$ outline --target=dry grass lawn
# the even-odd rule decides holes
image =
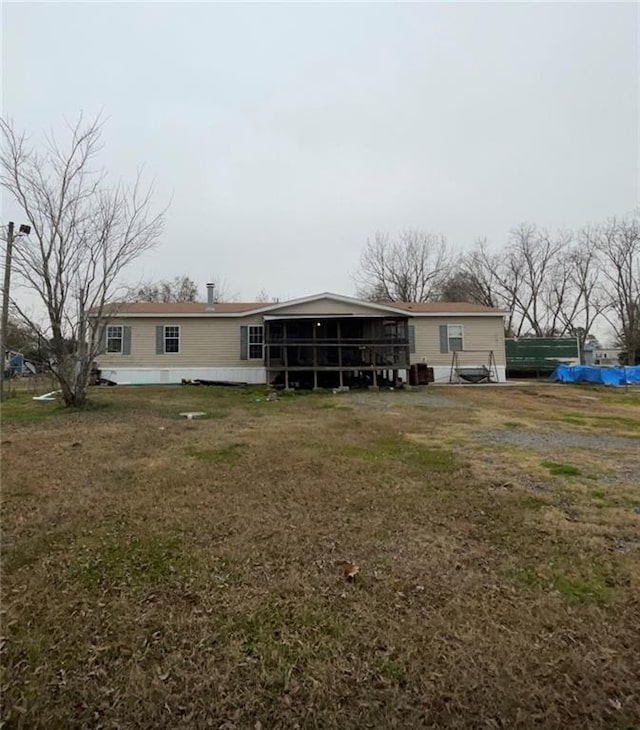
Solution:
[[[91,409],[75,413],[19,395],[4,406],[2,434],[3,728],[597,728],[640,728],[640,400],[638,394],[592,388],[541,385],[505,388],[430,388],[405,392],[294,395],[270,403],[261,389],[210,389],[190,387],[98,389]],[[349,560],[361,567],[355,583],[345,583],[342,566]],[[205,410],[207,419],[188,422],[177,415],[182,410]]]

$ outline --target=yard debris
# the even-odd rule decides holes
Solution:
[[[203,379],[187,379],[183,378],[181,381],[181,385],[208,386],[231,387],[240,387],[248,385],[248,382],[227,381]]]
[[[349,562],[344,565],[344,572],[343,570],[345,580],[351,582],[355,581],[357,575],[359,574],[360,570],[359,566],[353,563]]]
[[[204,412],[182,412],[178,415],[185,417],[189,420],[192,420],[206,415],[206,413]]]
[[[38,396],[34,396],[32,399],[35,401],[54,401],[57,395],[62,393],[62,390],[57,390]]]

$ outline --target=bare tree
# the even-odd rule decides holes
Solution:
[[[609,318],[621,345],[626,350],[626,359],[629,364],[635,364],[640,358],[640,216],[636,214],[625,219],[619,220],[613,219],[601,226],[597,232],[597,245],[603,260],[602,274],[606,283],[606,289],[610,311],[614,316]]]
[[[570,234],[561,233],[554,238],[544,231],[531,224],[523,224],[512,230],[506,246],[500,252],[492,252],[485,241],[480,242],[472,253],[463,259],[463,268],[477,285],[478,294],[484,298],[484,303],[501,306],[509,312],[506,330],[511,337],[531,334],[538,336],[546,336],[559,333],[559,311],[553,292],[563,287],[562,277],[567,275],[562,266],[562,259],[570,240]]]
[[[597,246],[597,239],[592,230],[586,227],[578,232],[575,243],[565,253],[558,267],[562,267],[562,274],[554,279],[551,294],[557,319],[563,333],[574,335],[578,338],[581,360],[584,363],[584,346],[592,334],[593,327],[609,306],[604,291],[601,272],[602,266],[602,259]]]
[[[186,275],[175,276],[172,280],[162,280],[157,282],[145,284],[139,287],[134,296],[135,301],[148,302],[160,302],[164,303],[179,302],[198,302],[198,286],[196,282],[191,279]]]
[[[507,297],[512,300],[517,324],[516,336],[529,333],[539,337],[561,334],[557,325],[558,315],[552,291],[562,285],[559,281],[564,274],[561,264],[562,257],[570,240],[570,234],[559,234],[555,239],[547,232],[531,224],[522,224],[511,232],[511,236],[504,253],[503,265],[498,269],[498,277]]]
[[[560,231],[555,237],[531,224],[522,224],[511,232],[509,240],[504,248],[496,252],[491,251],[486,241],[479,241],[474,250],[462,256],[459,261],[458,270],[465,300],[503,308],[508,312],[506,326],[507,335],[564,336],[578,336],[581,352],[595,324],[606,308],[600,272],[601,260],[592,230],[583,229],[576,235]]]
[[[101,148],[103,121],[100,117],[87,123],[80,117],[77,123],[68,127],[68,141],[62,145],[52,134],[46,138],[41,151],[31,147],[25,135],[16,131],[9,121],[0,121],[3,140],[0,182],[16,201],[31,226],[31,234],[14,249],[14,270],[18,279],[38,296],[46,314],[46,324],[41,324],[14,300],[14,310],[31,330],[48,340],[52,356],[51,367],[58,380],[66,406],[81,405],[85,402],[91,366],[101,347],[101,335],[107,318],[115,312],[106,303],[117,296],[121,276],[126,267],[155,244],[162,229],[163,213],[151,213],[151,189],[143,186],[139,175],[130,190],[121,183],[109,184],[105,170],[97,168],[97,156]],[[70,341],[77,344],[71,350],[68,345]]]
[[[263,303],[276,303],[280,302],[280,297],[273,297],[267,292],[265,288],[262,288],[256,297],[254,302]]]
[[[443,302],[455,302],[478,303],[478,299],[482,297],[478,289],[474,278],[460,268],[460,263],[454,266],[454,272],[443,281],[439,288],[438,295],[438,299]]]
[[[503,308],[507,311],[506,332],[512,336],[528,335],[547,336],[577,334],[583,344],[604,307],[599,292],[597,253],[586,232],[581,232],[574,243],[572,234],[561,232],[554,237],[530,224],[522,224],[512,231],[505,247],[498,251],[491,251],[486,241],[477,242],[475,249],[459,258],[457,277],[452,283],[460,282],[465,300]]]
[[[519,322],[514,299],[514,293],[515,287],[510,286],[511,278],[508,272],[504,270],[504,252],[492,252],[486,239],[479,239],[472,250],[462,255],[458,260],[456,266],[458,273],[465,287],[463,301],[468,301],[491,307],[502,308],[507,312],[505,322],[505,331],[508,336],[513,334],[514,328]]]
[[[445,238],[428,233],[417,231],[406,231],[393,240],[386,234],[376,233],[373,239],[369,239],[360,257],[360,266],[354,277],[357,287],[358,296],[373,301],[404,301],[423,302],[437,298],[439,287],[450,271],[451,257]]]
[[[490,253],[486,240],[478,240],[472,250],[461,255],[452,266],[452,272],[441,284],[439,295],[440,301],[465,302],[474,303],[489,307],[499,307],[505,304],[497,283],[495,272],[499,262],[499,256]]]

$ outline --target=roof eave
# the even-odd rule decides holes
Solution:
[[[423,312],[408,310],[406,310],[408,315],[415,317],[462,317],[505,317],[509,313],[505,311],[486,311],[484,312],[459,310],[455,311],[435,311]]]
[[[154,318],[159,319],[174,318],[242,318],[270,312],[270,310],[261,309],[259,310],[249,310],[241,312],[194,312],[186,313],[168,311],[164,312],[113,312],[103,313],[102,318]],[[393,309],[384,309],[384,314],[391,314],[396,317],[428,317],[432,318],[453,317],[498,317],[502,318],[508,314],[507,312],[471,312],[467,311],[417,312],[409,310]],[[322,314],[312,314],[298,315],[291,313],[290,317],[303,316],[312,318],[322,316]],[[93,318],[100,316],[92,312],[89,316]],[[348,316],[348,315],[332,314],[331,317]],[[281,317],[288,317],[284,313]]]

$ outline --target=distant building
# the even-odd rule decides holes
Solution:
[[[4,371],[6,376],[10,377],[35,374],[35,368],[33,364],[25,360],[24,355],[21,353],[13,351],[6,351],[5,356]]]
[[[594,352],[594,365],[600,365],[621,366],[620,357],[623,351],[619,348],[596,348]]]

